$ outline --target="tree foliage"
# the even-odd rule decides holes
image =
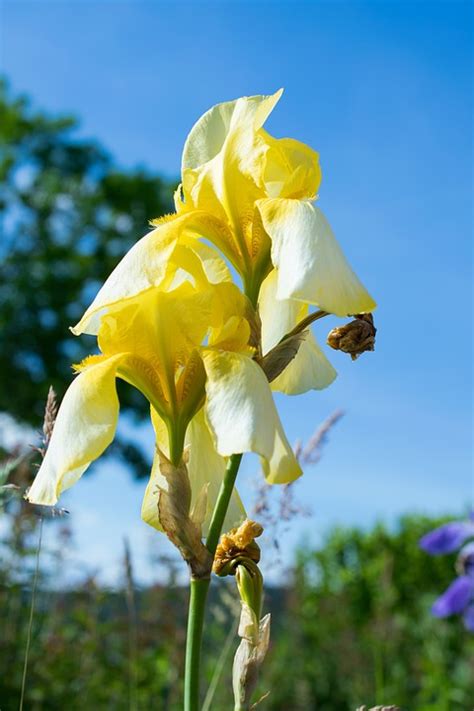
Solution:
[[[144,170],[120,171],[109,155],[97,142],[78,137],[78,121],[71,116],[55,117],[34,110],[26,97],[13,97],[5,81],[0,84],[0,411],[6,411],[19,420],[36,426],[40,424],[49,384],[62,396],[72,377],[71,364],[79,361],[96,347],[92,337],[74,338],[67,328],[78,320],[103,281],[132,244],[148,230],[148,221],[171,210],[173,184]],[[147,412],[145,401],[130,388],[121,388],[120,396],[124,408],[132,406],[139,416]],[[129,459],[138,456],[133,446],[122,441],[119,446]]]

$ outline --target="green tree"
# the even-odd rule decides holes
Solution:
[[[34,110],[26,97],[12,97],[6,82],[1,81],[0,89],[0,411],[6,411],[22,422],[40,425],[49,384],[62,396],[72,377],[71,363],[79,361],[96,346],[92,337],[74,338],[68,329],[81,315],[106,277],[133,243],[147,231],[149,219],[171,211],[173,184],[143,170],[119,171],[108,153],[96,142],[78,138],[78,121],[70,116],[54,117]],[[145,402],[130,388],[121,387],[120,397],[125,408],[132,406],[139,417],[147,412]],[[119,439],[115,449],[137,464],[142,464],[139,454],[132,444]]]

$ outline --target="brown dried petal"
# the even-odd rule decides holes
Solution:
[[[328,335],[327,340],[327,344],[335,350],[340,350],[351,355],[352,360],[356,360],[364,351],[374,351],[376,330],[374,323],[372,314],[359,314],[349,323],[343,326],[332,329]]]
[[[190,516],[191,491],[186,463],[183,459],[178,466],[173,465],[161,451],[159,451],[160,465],[160,471],[167,483],[167,489],[161,487],[158,503],[159,519],[164,531],[173,544],[178,548],[183,558],[188,564],[194,578],[205,578],[209,576],[212,562],[212,558],[209,552],[202,542],[202,535],[201,526]]]

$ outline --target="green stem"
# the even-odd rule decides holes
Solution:
[[[209,578],[207,579],[191,579],[190,586],[190,595],[186,645],[185,672],[185,702],[184,707],[185,711],[199,711],[200,703],[199,686],[200,688],[200,663],[204,617],[207,594],[210,582]]]
[[[220,489],[211,520],[206,545],[212,556],[214,557],[220,536],[234,486],[237,474],[242,458],[242,454],[234,454],[229,458],[225,474]]]
[[[200,677],[200,660],[205,609],[208,589],[210,582],[210,578],[196,579],[191,578],[190,593],[186,646],[185,671],[185,700],[184,707],[185,711],[199,711],[200,699],[199,687]],[[214,509],[212,517],[206,544],[213,558],[214,557],[236,478],[243,454],[235,454],[229,458],[226,470]]]

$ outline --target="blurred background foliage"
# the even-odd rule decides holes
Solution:
[[[175,184],[144,170],[120,171],[104,148],[96,142],[77,137],[79,125],[75,117],[67,116],[57,118],[33,109],[27,97],[14,96],[4,78],[0,84],[0,411],[6,411],[20,421],[37,427],[41,422],[46,394],[51,383],[61,398],[72,377],[71,366],[95,349],[95,338],[89,337],[74,338],[68,329],[78,320],[105,279],[123,255],[148,229],[149,220],[172,210],[172,194]],[[118,437],[110,452],[123,455],[138,476],[148,472],[140,451],[132,443]],[[120,387],[120,396],[124,409],[138,418],[145,416],[148,409],[144,399],[132,388]],[[15,383],[15,397],[11,390],[11,383]]]
[[[300,549],[282,587],[267,588],[265,606],[273,615],[271,649],[265,663],[256,699],[272,690],[260,707],[272,711],[354,711],[361,704],[395,703],[407,711],[468,711],[474,697],[474,638],[465,631],[459,619],[437,620],[430,615],[430,603],[453,580],[454,556],[430,557],[417,548],[418,538],[441,521],[407,515],[393,532],[381,524],[368,531],[341,528],[331,532],[318,550]],[[55,548],[42,550],[24,708],[32,710],[95,709],[180,711],[187,589],[178,583],[174,561],[162,557],[149,560],[161,581],[144,588],[134,582],[133,561],[125,547],[123,565],[123,584],[113,589],[102,586],[93,575],[71,588],[58,588],[56,581],[64,574],[64,551],[73,545],[67,517],[44,521],[55,528]],[[0,638],[0,697],[2,711],[17,711],[28,624],[28,612],[38,536],[38,512],[14,499],[6,507],[0,571],[0,616],[3,628]],[[232,661],[237,642],[235,635],[238,607],[232,580],[214,580],[205,638],[206,685],[210,683],[217,667],[223,668],[209,710],[228,711]],[[14,476],[20,482],[21,471]]]

